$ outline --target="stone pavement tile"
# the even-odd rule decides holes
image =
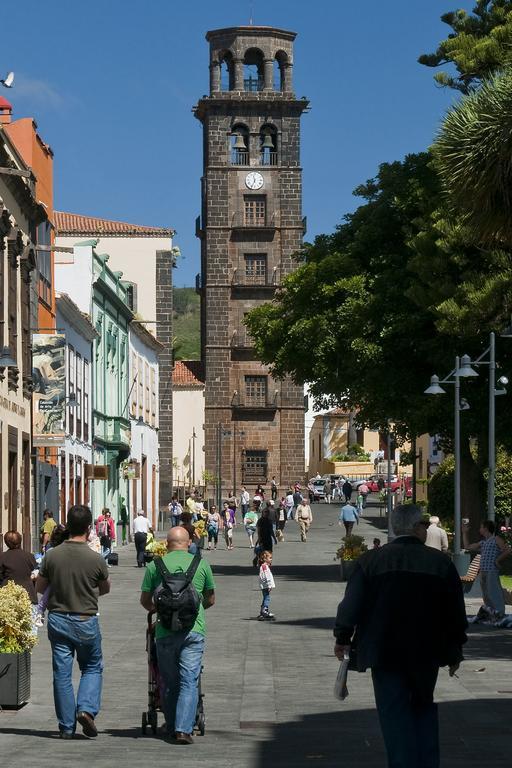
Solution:
[[[285,542],[274,549],[275,592],[270,606],[277,618],[275,623],[256,622],[261,599],[256,570],[251,566],[252,554],[242,527],[235,528],[235,549],[230,553],[223,548],[206,554],[213,567],[217,584],[217,603],[207,614],[208,636],[203,679],[207,733],[192,746],[183,748],[150,736],[143,737],[140,730],[142,712],[146,708],[147,672],[145,652],[145,613],[138,603],[142,571],[136,568],[133,547],[120,548],[120,567],[111,569],[113,589],[100,603],[105,665],[103,707],[97,722],[101,732],[96,742],[80,738],[68,743],[56,739],[51,684],[51,661],[45,629],[33,654],[32,702],[17,713],[0,713],[0,768],[45,768],[65,763],[71,768],[87,761],[96,768],[122,763],[123,768],[175,763],[186,768],[257,768],[323,766],[327,768],[381,768],[385,760],[369,675],[349,674],[349,697],[344,703],[333,699],[333,685],[339,662],[333,657],[332,619],[345,587],[339,580],[339,564],[332,559],[344,532],[337,525],[338,506],[315,505],[312,530],[305,545],[300,542],[296,523],[287,523]],[[444,765],[465,768],[499,768],[509,764],[509,734],[512,696],[497,693],[511,687],[509,669],[511,633],[472,626],[464,664],[456,680],[441,672],[438,689]],[[363,518],[357,530],[371,543],[374,536],[385,537]],[[475,614],[478,601],[470,603]]]

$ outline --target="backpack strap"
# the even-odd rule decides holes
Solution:
[[[161,577],[163,584],[167,583],[172,578],[172,574],[168,569],[163,561],[163,557],[154,558],[155,567]]]
[[[190,583],[192,580],[202,559],[199,551],[194,556],[193,560],[190,565],[185,574],[188,583]]]
[[[154,559],[156,569],[161,577],[164,584],[172,580],[173,574],[169,570],[165,564],[162,557],[159,557]],[[201,561],[201,554],[197,553],[194,557],[188,569],[184,573],[185,578],[186,580],[185,585],[191,583],[194,576]]]

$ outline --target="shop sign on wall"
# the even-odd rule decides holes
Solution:
[[[64,426],[64,412],[66,393],[66,373],[65,350],[66,344],[64,335],[50,334],[35,334],[32,341],[33,349],[33,380],[34,384],[33,401],[33,444],[37,446],[51,446],[64,442],[65,433]]]

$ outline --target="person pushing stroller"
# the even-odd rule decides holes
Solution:
[[[168,735],[175,738],[177,744],[192,744],[198,699],[198,682],[201,671],[205,643],[206,629],[204,611],[215,604],[215,584],[209,563],[198,555],[194,556],[188,553],[190,538],[186,530],[179,526],[171,529],[167,536],[167,554],[148,565],[141,588],[141,605],[148,611],[157,610],[157,620],[155,632],[158,667],[165,687],[163,706]],[[197,607],[188,625],[177,616],[172,618],[171,626],[183,625],[178,629],[170,629],[167,610],[164,614],[164,580],[173,576],[183,579],[188,572],[189,578],[183,581],[190,584],[191,600]]]

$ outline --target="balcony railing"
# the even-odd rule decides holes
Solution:
[[[93,418],[94,422],[94,438],[102,442],[112,444],[129,449],[130,447],[130,424],[127,419],[120,417],[107,416],[98,412],[94,412]]]
[[[254,347],[254,343],[250,335],[245,327],[234,330],[231,341],[231,346],[236,349],[251,349]]]
[[[251,287],[272,288],[278,285],[278,268],[276,267],[269,272],[266,268],[264,272],[251,271],[248,274],[246,264],[242,263],[240,267],[234,269],[232,279],[232,286],[237,287]]]
[[[245,228],[250,229],[275,228],[279,226],[279,212],[275,212],[261,216],[247,215],[244,212],[240,211],[233,214],[231,226],[234,228]]]
[[[241,150],[231,150],[231,164],[239,166],[249,166],[249,152]]]
[[[258,92],[263,90],[264,86],[264,80],[259,78],[254,78],[250,77],[244,79],[244,90],[247,92]]]
[[[277,402],[278,398],[278,393],[277,390],[274,394],[268,393],[261,396],[249,396],[245,393],[234,392],[232,400],[232,407],[238,410],[255,411],[275,411],[278,406]]]
[[[260,164],[263,166],[276,166],[278,163],[277,151],[262,151],[260,154]]]

